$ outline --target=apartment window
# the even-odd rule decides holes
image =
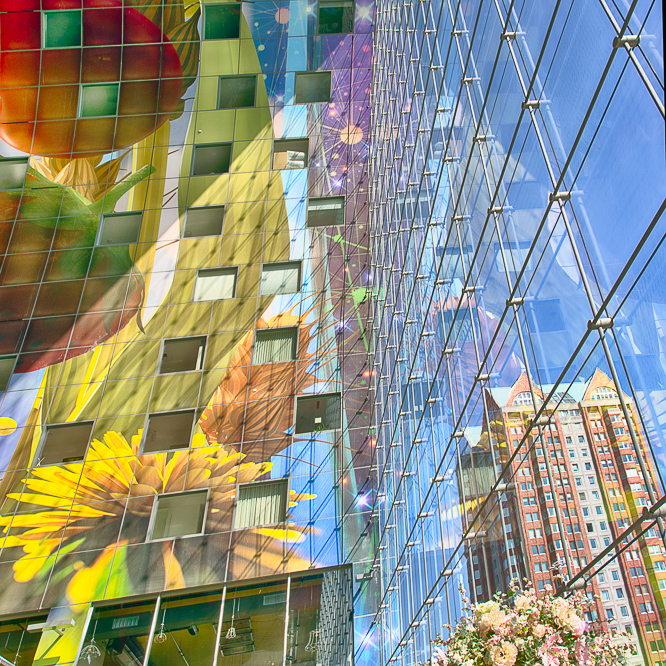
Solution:
[[[114,245],[127,245],[136,243],[138,241],[142,218],[142,212],[129,212],[125,213],[118,213],[104,214],[101,221],[97,244],[101,246]]]
[[[312,198],[308,200],[307,223],[307,227],[338,226],[344,224],[345,197],[341,196],[333,196],[331,197],[324,197]]]
[[[195,282],[193,298],[194,302],[201,301],[220,300],[234,298],[237,276],[237,268],[204,269],[198,270]]]
[[[307,167],[309,154],[309,139],[303,138],[301,139],[275,139],[273,146],[273,169],[278,170],[303,169]]]
[[[614,614],[613,609],[609,609],[611,608],[605,610],[606,614],[608,620],[612,620],[614,618]]]
[[[240,485],[238,489],[238,493],[234,517],[234,530],[279,524],[284,522],[286,518],[288,494],[288,480],[276,480],[257,483]]]
[[[301,288],[301,262],[282,262],[284,263],[264,264],[262,267],[260,286],[260,295],[265,296],[270,295],[291,294],[299,292]]]
[[[60,48],[81,46],[82,42],[82,14],[80,9],[65,10],[42,11],[42,42],[44,48]]]
[[[612,578],[614,581],[618,581],[619,579],[619,574],[617,570],[612,570],[611,573]]]
[[[602,590],[601,593],[601,597],[602,601],[609,601],[610,597],[609,596],[609,592],[606,590]]]
[[[0,190],[5,190],[20,189],[23,187],[28,167],[28,158],[0,158]]]
[[[40,452],[37,458],[37,465],[46,465],[75,462],[83,460],[90,440],[93,426],[92,421],[82,423],[71,423],[47,426],[44,434]]]
[[[112,116],[116,116],[119,96],[120,83],[97,83],[93,84],[82,84],[80,89],[79,106],[79,117],[83,118]]]
[[[618,599],[622,599],[624,598],[624,594],[622,589],[620,588],[616,588],[616,594]]]
[[[353,32],[354,22],[355,2],[352,0],[320,0],[318,7],[318,26],[317,31],[319,35],[338,34],[348,34]]]
[[[322,72],[298,72],[295,74],[294,95],[294,104],[319,103],[329,103],[331,100],[331,71],[324,71]]]
[[[341,428],[341,397],[339,393],[311,396],[298,397],[296,404],[296,418],[295,433],[297,434],[337,429]]]
[[[243,75],[241,76],[224,76],[219,78],[218,97],[218,109],[229,109],[255,107],[256,87],[256,75]]]
[[[0,359],[0,392],[7,390],[16,362],[17,356],[2,356]]]
[[[206,336],[192,337],[169,339],[164,340],[162,357],[160,367],[160,374],[201,370],[203,366],[203,361],[206,342]]]
[[[586,523],[587,532],[590,533],[590,532],[594,532],[594,528],[592,523]]]
[[[253,364],[262,364],[284,362],[295,360],[297,350],[298,328],[273,328],[271,329],[262,329],[256,330],[253,360]]]
[[[204,4],[204,39],[210,40],[219,39],[238,39],[240,36],[241,14],[241,4],[230,3],[228,4]]]
[[[183,237],[186,238],[210,236],[219,236],[222,232],[225,206],[204,206],[188,208],[186,213]]]
[[[195,413],[194,410],[149,414],[148,422],[141,448],[141,454],[185,449],[189,448]]]
[[[590,539],[590,545],[592,549],[596,549],[597,548],[597,544],[596,539]]]
[[[230,168],[232,143],[220,143],[218,144],[203,144],[194,146],[194,157],[192,161],[192,175],[196,176],[201,175],[216,175],[228,173]]]
[[[197,535],[203,533],[206,508],[208,496],[208,490],[174,494],[160,495],[155,500],[152,525],[150,532],[149,540],[157,540]]]

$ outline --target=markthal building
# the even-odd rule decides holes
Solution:
[[[651,0],[0,0],[0,665],[9,666],[414,666],[433,662],[433,640],[463,615],[463,593],[477,604],[514,584],[566,594],[582,589],[591,599],[587,622],[628,632],[637,650],[629,666],[666,666],[666,158],[662,9]]]

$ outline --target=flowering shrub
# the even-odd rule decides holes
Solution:
[[[555,597],[548,591],[538,597],[533,589],[522,591],[513,588],[508,596],[496,595],[495,600],[471,606],[468,599],[462,597],[468,615],[462,618],[447,640],[437,638],[433,662],[438,666],[615,666],[626,663],[625,654],[636,651],[627,634],[614,631],[594,631],[583,618],[589,602],[584,593],[578,592],[566,599]]]

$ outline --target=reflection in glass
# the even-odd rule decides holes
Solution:
[[[0,657],[13,664],[20,664],[20,666],[30,666],[33,662],[36,650],[42,635],[40,631],[32,632],[27,631],[28,625],[44,622],[47,616],[41,616],[12,620],[0,623]]]

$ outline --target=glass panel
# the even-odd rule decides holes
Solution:
[[[45,48],[57,48],[77,46],[81,46],[82,17],[81,10],[70,10],[48,11],[43,13],[43,42]]]
[[[329,197],[311,198],[308,203],[307,227],[328,226],[335,226],[344,224],[344,209],[345,201],[344,197]]]
[[[297,400],[296,433],[316,432],[341,428],[341,401],[340,394],[335,394],[321,395],[310,397],[299,397]]]
[[[287,583],[284,581],[231,589],[227,588],[220,645],[220,666],[237,666],[251,660],[252,664],[279,665],[283,663],[283,655],[287,590]]]
[[[199,301],[215,300],[233,298],[235,293],[236,269],[221,269],[199,270],[196,278],[193,299]]]
[[[152,621],[156,600],[152,599],[147,601],[123,604],[111,608],[95,610],[89,623],[81,654],[83,662],[93,664],[97,666],[105,666],[115,664],[142,664],[145,656],[146,647]]]
[[[27,632],[28,625],[45,622],[48,616],[43,616],[17,619],[0,623],[0,659],[5,660],[0,663],[13,664],[20,666],[32,666],[36,650],[42,635],[41,631]]]
[[[234,519],[234,529],[239,529],[278,524],[284,522],[286,515],[286,509],[288,489],[287,479],[273,482],[262,482],[254,484],[239,485],[238,498]]]
[[[241,4],[210,4],[205,6],[205,16],[204,39],[235,39],[240,37],[240,28]]]
[[[0,160],[0,190],[19,189],[23,187],[28,167],[28,162],[27,158],[6,158]]]
[[[327,103],[331,101],[331,71],[324,72],[302,73],[296,73],[295,78],[295,82],[294,103],[298,104],[313,103]]]
[[[115,83],[109,83],[107,84],[85,84],[81,86],[80,110],[79,117],[95,117],[116,115],[119,92],[119,84]]]
[[[294,328],[288,329],[257,330],[256,335],[253,362],[255,364],[260,364],[286,362],[296,359],[296,348],[298,331]]]
[[[208,493],[203,491],[158,496],[157,504],[151,538],[152,540],[181,537],[199,534],[203,531],[203,524]]]
[[[217,634],[221,601],[221,591],[204,594],[190,595],[163,600],[158,616],[158,620],[151,648],[150,664],[154,666],[172,666],[189,664],[189,666],[208,666],[213,663]]]
[[[152,414],[149,418],[149,424],[142,448],[142,453],[175,450],[189,447],[194,417],[194,410],[160,414]]]
[[[165,340],[160,368],[160,373],[166,373],[190,371],[198,370],[202,368],[206,339],[205,337],[192,337],[190,338],[181,338]]]
[[[218,109],[228,109],[250,107],[254,106],[255,102],[256,76],[251,74],[251,76],[221,77],[219,83]]]
[[[353,32],[355,3],[351,0],[320,0],[319,6],[318,23],[318,34],[347,34]]]
[[[192,171],[192,175],[214,175],[228,173],[231,159],[231,144],[223,144],[203,145],[195,146]]]
[[[273,168],[277,170],[294,169],[301,169],[307,167],[308,162],[309,144],[309,139],[305,138],[303,139],[286,139],[274,141]]]
[[[300,289],[300,272],[301,266],[300,262],[289,262],[291,263],[273,264],[268,264],[263,266],[262,271],[260,289],[260,295],[272,295],[297,293]]]
[[[224,216],[224,206],[208,206],[188,209],[186,215],[185,229],[183,234],[184,238],[217,235],[221,235]]]
[[[9,384],[16,362],[16,356],[7,356],[5,357],[0,357],[0,391],[5,391]]]
[[[98,245],[132,244],[137,242],[141,225],[142,217],[142,212],[133,212],[129,213],[108,214],[103,216],[99,236]]]
[[[46,432],[41,452],[37,464],[43,465],[73,462],[83,460],[89,442],[93,423],[83,423],[48,426]]]

